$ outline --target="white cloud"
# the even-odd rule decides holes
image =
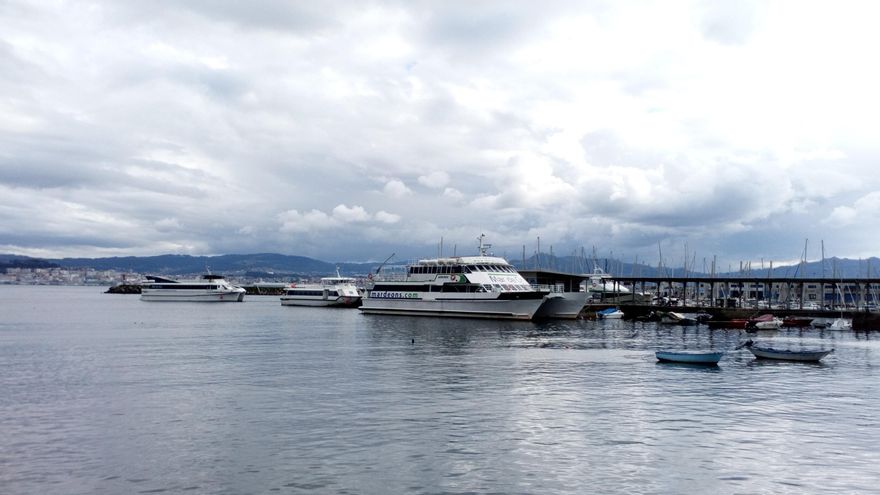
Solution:
[[[370,216],[363,207],[359,206],[348,207],[344,204],[339,204],[333,210],[332,215],[334,219],[337,219],[345,223],[362,222],[369,220]]]
[[[378,211],[375,215],[376,220],[383,223],[389,224],[393,224],[399,222],[401,218],[399,215],[382,211]]]
[[[383,189],[383,193],[390,196],[394,198],[399,198],[411,194],[412,192],[401,180],[393,179],[388,181],[385,185]]]
[[[278,219],[281,224],[279,231],[283,233],[302,233],[317,230],[327,229],[335,225],[335,221],[325,213],[314,209],[305,213],[301,213],[296,210],[288,210],[278,215]]]
[[[880,192],[873,191],[859,198],[853,202],[852,206],[843,205],[835,207],[823,222],[834,227],[847,227],[858,223],[862,228],[873,230],[877,228],[880,223],[875,218],[874,212],[880,211]]]
[[[418,182],[424,186],[434,189],[442,189],[449,183],[450,179],[449,174],[443,171],[434,171],[432,173],[418,177]]]
[[[835,226],[848,226],[853,224],[858,218],[858,211],[854,208],[847,206],[838,206],[833,210],[825,221],[825,223],[834,225]]]
[[[448,187],[443,190],[443,197],[456,202],[463,201],[464,197],[463,193],[455,188]]]

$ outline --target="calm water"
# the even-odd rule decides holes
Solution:
[[[880,477],[880,367],[880,333],[784,331],[759,337],[780,347],[835,347],[821,365],[756,362],[747,351],[729,352],[716,369],[657,364],[652,354],[657,348],[733,349],[741,332],[661,326],[651,323],[577,321],[535,324],[360,315],[359,311],[282,307],[275,297],[248,297],[243,304],[146,303],[133,296],[102,294],[99,287],[0,287],[0,493],[479,493],[863,493],[877,490]]]

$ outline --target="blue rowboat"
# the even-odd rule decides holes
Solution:
[[[662,362],[671,362],[697,364],[701,364],[714,365],[718,363],[725,352],[698,352],[676,351],[656,351],[655,355],[658,360]]]

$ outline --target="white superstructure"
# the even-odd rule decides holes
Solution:
[[[209,274],[195,280],[177,280],[154,276],[147,276],[148,281],[141,283],[141,299],[145,301],[182,301],[205,302],[242,302],[245,294],[245,289],[234,285],[225,280],[222,276]]]
[[[356,284],[356,279],[340,276],[337,269],[337,276],[321,278],[320,284],[293,285],[285,290],[285,295],[281,297],[281,304],[287,306],[313,306],[336,307],[357,307],[361,304],[362,295]]]
[[[360,310],[369,314],[394,314],[530,320],[548,299],[549,291],[535,290],[505,259],[485,254],[491,246],[483,243],[484,235],[479,238],[479,255],[429,259],[420,260],[408,266],[404,280],[375,281],[368,289]]]

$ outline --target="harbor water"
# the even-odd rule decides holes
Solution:
[[[794,349],[835,348],[820,364],[757,361],[747,350],[732,350],[745,337],[741,330],[715,330],[616,320],[598,321],[513,322],[365,315],[356,310],[280,306],[278,296],[247,296],[244,303],[149,303],[133,295],[110,295],[95,287],[0,286],[0,494],[167,493],[536,493],[875,493],[880,475],[880,332],[833,332],[810,329],[785,329],[751,337],[770,346]],[[653,356],[656,349],[728,350],[717,368],[659,363]]]

